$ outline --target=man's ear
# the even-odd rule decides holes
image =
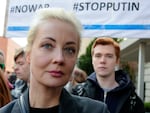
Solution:
[[[119,68],[120,63],[120,59],[117,59],[116,62],[115,70],[118,70]]]
[[[120,60],[119,57],[116,61],[117,64],[120,64]]]
[[[26,54],[26,59],[27,63],[31,64],[30,63],[30,52],[29,52],[27,53]]]
[[[117,59],[116,64],[117,67],[119,67],[120,63],[120,59]]]

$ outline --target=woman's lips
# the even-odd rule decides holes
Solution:
[[[49,71],[50,75],[54,77],[60,77],[64,75],[64,73],[60,71]]]

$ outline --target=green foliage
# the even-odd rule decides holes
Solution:
[[[93,71],[92,60],[91,56],[87,56],[84,54],[85,55],[81,55],[78,61],[78,62],[77,66],[81,69],[85,71],[87,74],[87,75],[91,74],[94,70]]]
[[[144,104],[145,110],[146,112],[150,112],[150,102],[145,102]]]
[[[123,41],[125,39],[123,38],[113,38],[115,41],[119,43]]]
[[[124,61],[126,62],[121,61],[121,68],[129,74],[129,76],[133,83],[137,82],[136,81],[135,71],[131,65],[130,66],[130,62]]]
[[[94,70],[93,71],[92,61],[91,52],[91,48],[93,43],[96,38],[94,39],[93,39],[86,49],[86,50],[85,54],[81,55],[78,60],[77,66],[81,69],[83,70],[88,74],[86,75],[90,75]]]

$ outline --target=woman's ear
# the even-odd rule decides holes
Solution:
[[[26,55],[26,59],[27,63],[31,64],[30,63],[30,52],[27,52]]]

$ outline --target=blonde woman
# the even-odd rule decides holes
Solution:
[[[30,29],[28,37],[28,42],[26,50],[27,52],[27,60],[30,64],[30,80],[29,91],[25,94],[20,99],[15,101],[1,109],[0,113],[40,113],[108,113],[106,105],[102,103],[88,98],[75,96],[70,95],[67,91],[63,88],[68,81],[75,66],[80,46],[80,40],[81,36],[80,32],[81,30],[81,26],[79,22],[73,14],[66,11],[58,8],[59,9],[43,9],[37,12],[37,14]]]

